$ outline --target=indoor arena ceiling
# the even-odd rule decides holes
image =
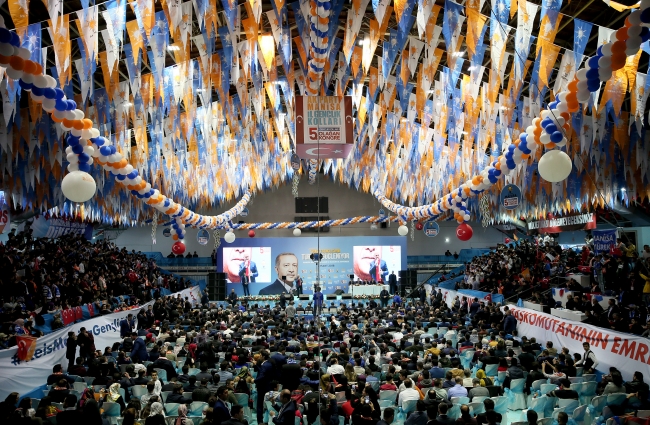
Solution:
[[[309,94],[306,80],[310,66],[310,2],[205,0],[183,1],[125,0],[96,3],[55,0],[11,0],[2,4],[0,11],[9,29],[17,28],[23,44],[76,103],[150,184],[178,203],[200,211],[241,197],[248,187],[254,193],[290,184],[294,177],[290,162],[296,136],[295,97]],[[573,78],[577,68],[622,26],[633,4],[599,0],[579,1],[474,0],[465,2],[417,0],[381,1],[373,0],[332,1],[324,38],[328,56],[319,86],[320,95],[353,97],[355,147],[348,158],[304,161],[299,172],[304,185],[319,174],[367,193],[379,189],[395,202],[412,206],[430,204],[475,174],[503,152]],[[541,149],[487,193],[493,206],[504,183],[517,183],[523,190],[526,211],[532,214],[580,209],[648,195],[648,162],[650,142],[645,141],[645,106],[650,80],[646,78],[650,48],[646,42],[593,98],[584,109],[572,115],[570,140],[565,149],[575,163],[570,177],[555,185],[541,179],[536,171]],[[1,183],[16,204],[41,210],[57,206],[70,213],[76,206],[66,202],[59,187],[67,165],[61,129],[14,83],[4,79],[0,88],[3,98],[3,117],[0,121]],[[148,219],[154,211],[115,182],[105,171],[92,167],[99,193],[85,205],[84,213],[92,221],[131,223]],[[480,214],[476,198],[469,205],[474,214]]]

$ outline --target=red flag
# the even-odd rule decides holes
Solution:
[[[16,338],[18,350],[17,355],[18,359],[22,361],[30,361],[33,357],[36,346],[36,342],[37,338],[31,336],[21,335],[17,335]]]

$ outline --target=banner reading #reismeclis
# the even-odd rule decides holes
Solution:
[[[65,368],[67,364],[66,351],[68,332],[74,332],[78,335],[80,328],[85,327],[87,331],[93,334],[96,349],[103,352],[106,347],[111,347],[115,342],[120,341],[120,322],[132,312],[135,318],[139,308],[145,308],[154,303],[153,301],[136,309],[102,316],[74,324],[42,337],[33,342],[35,345],[32,359],[27,362],[20,360],[17,346],[0,352],[0,399],[4,400],[11,392],[17,392],[22,395],[46,383],[47,378],[52,372],[52,367],[56,364],[62,364]],[[188,297],[190,302],[195,305],[200,301],[200,292],[199,287],[192,287],[171,295],[175,297],[179,295],[183,298]]]

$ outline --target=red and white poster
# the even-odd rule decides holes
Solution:
[[[302,159],[346,158],[354,146],[353,131],[352,99],[348,96],[341,97],[335,96],[296,96],[295,106],[296,110],[296,152]]]

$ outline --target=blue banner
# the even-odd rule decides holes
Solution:
[[[330,294],[340,289],[347,293],[351,275],[354,280],[371,281],[387,281],[388,276],[392,271],[396,274],[407,265],[406,238],[398,237],[370,236],[372,237],[342,237],[238,238],[231,244],[222,243],[217,252],[217,271],[226,274],[228,294],[233,288],[239,296],[244,295],[243,281],[249,280],[250,295],[278,295],[283,292],[291,291],[295,294],[295,282],[300,278],[303,283],[303,294],[313,294],[313,287],[318,283],[323,293]],[[318,265],[310,256],[319,252],[324,256]]]
[[[88,240],[92,239],[93,226],[90,224],[68,221],[60,219],[53,219],[47,220],[42,216],[37,217],[31,225],[31,229],[33,232],[33,237],[38,238],[42,237],[55,239],[63,235],[72,234],[83,235]]]
[[[521,203],[522,196],[520,188],[518,186],[511,184],[507,184],[502,190],[500,197],[500,203],[505,209],[509,210],[513,210],[519,207]]]
[[[424,224],[423,233],[428,237],[434,237],[438,235],[439,231],[439,226],[437,222],[433,221],[429,221]]]
[[[592,230],[594,250],[596,254],[607,253],[615,246],[616,242],[616,229],[608,229],[604,230]]]

